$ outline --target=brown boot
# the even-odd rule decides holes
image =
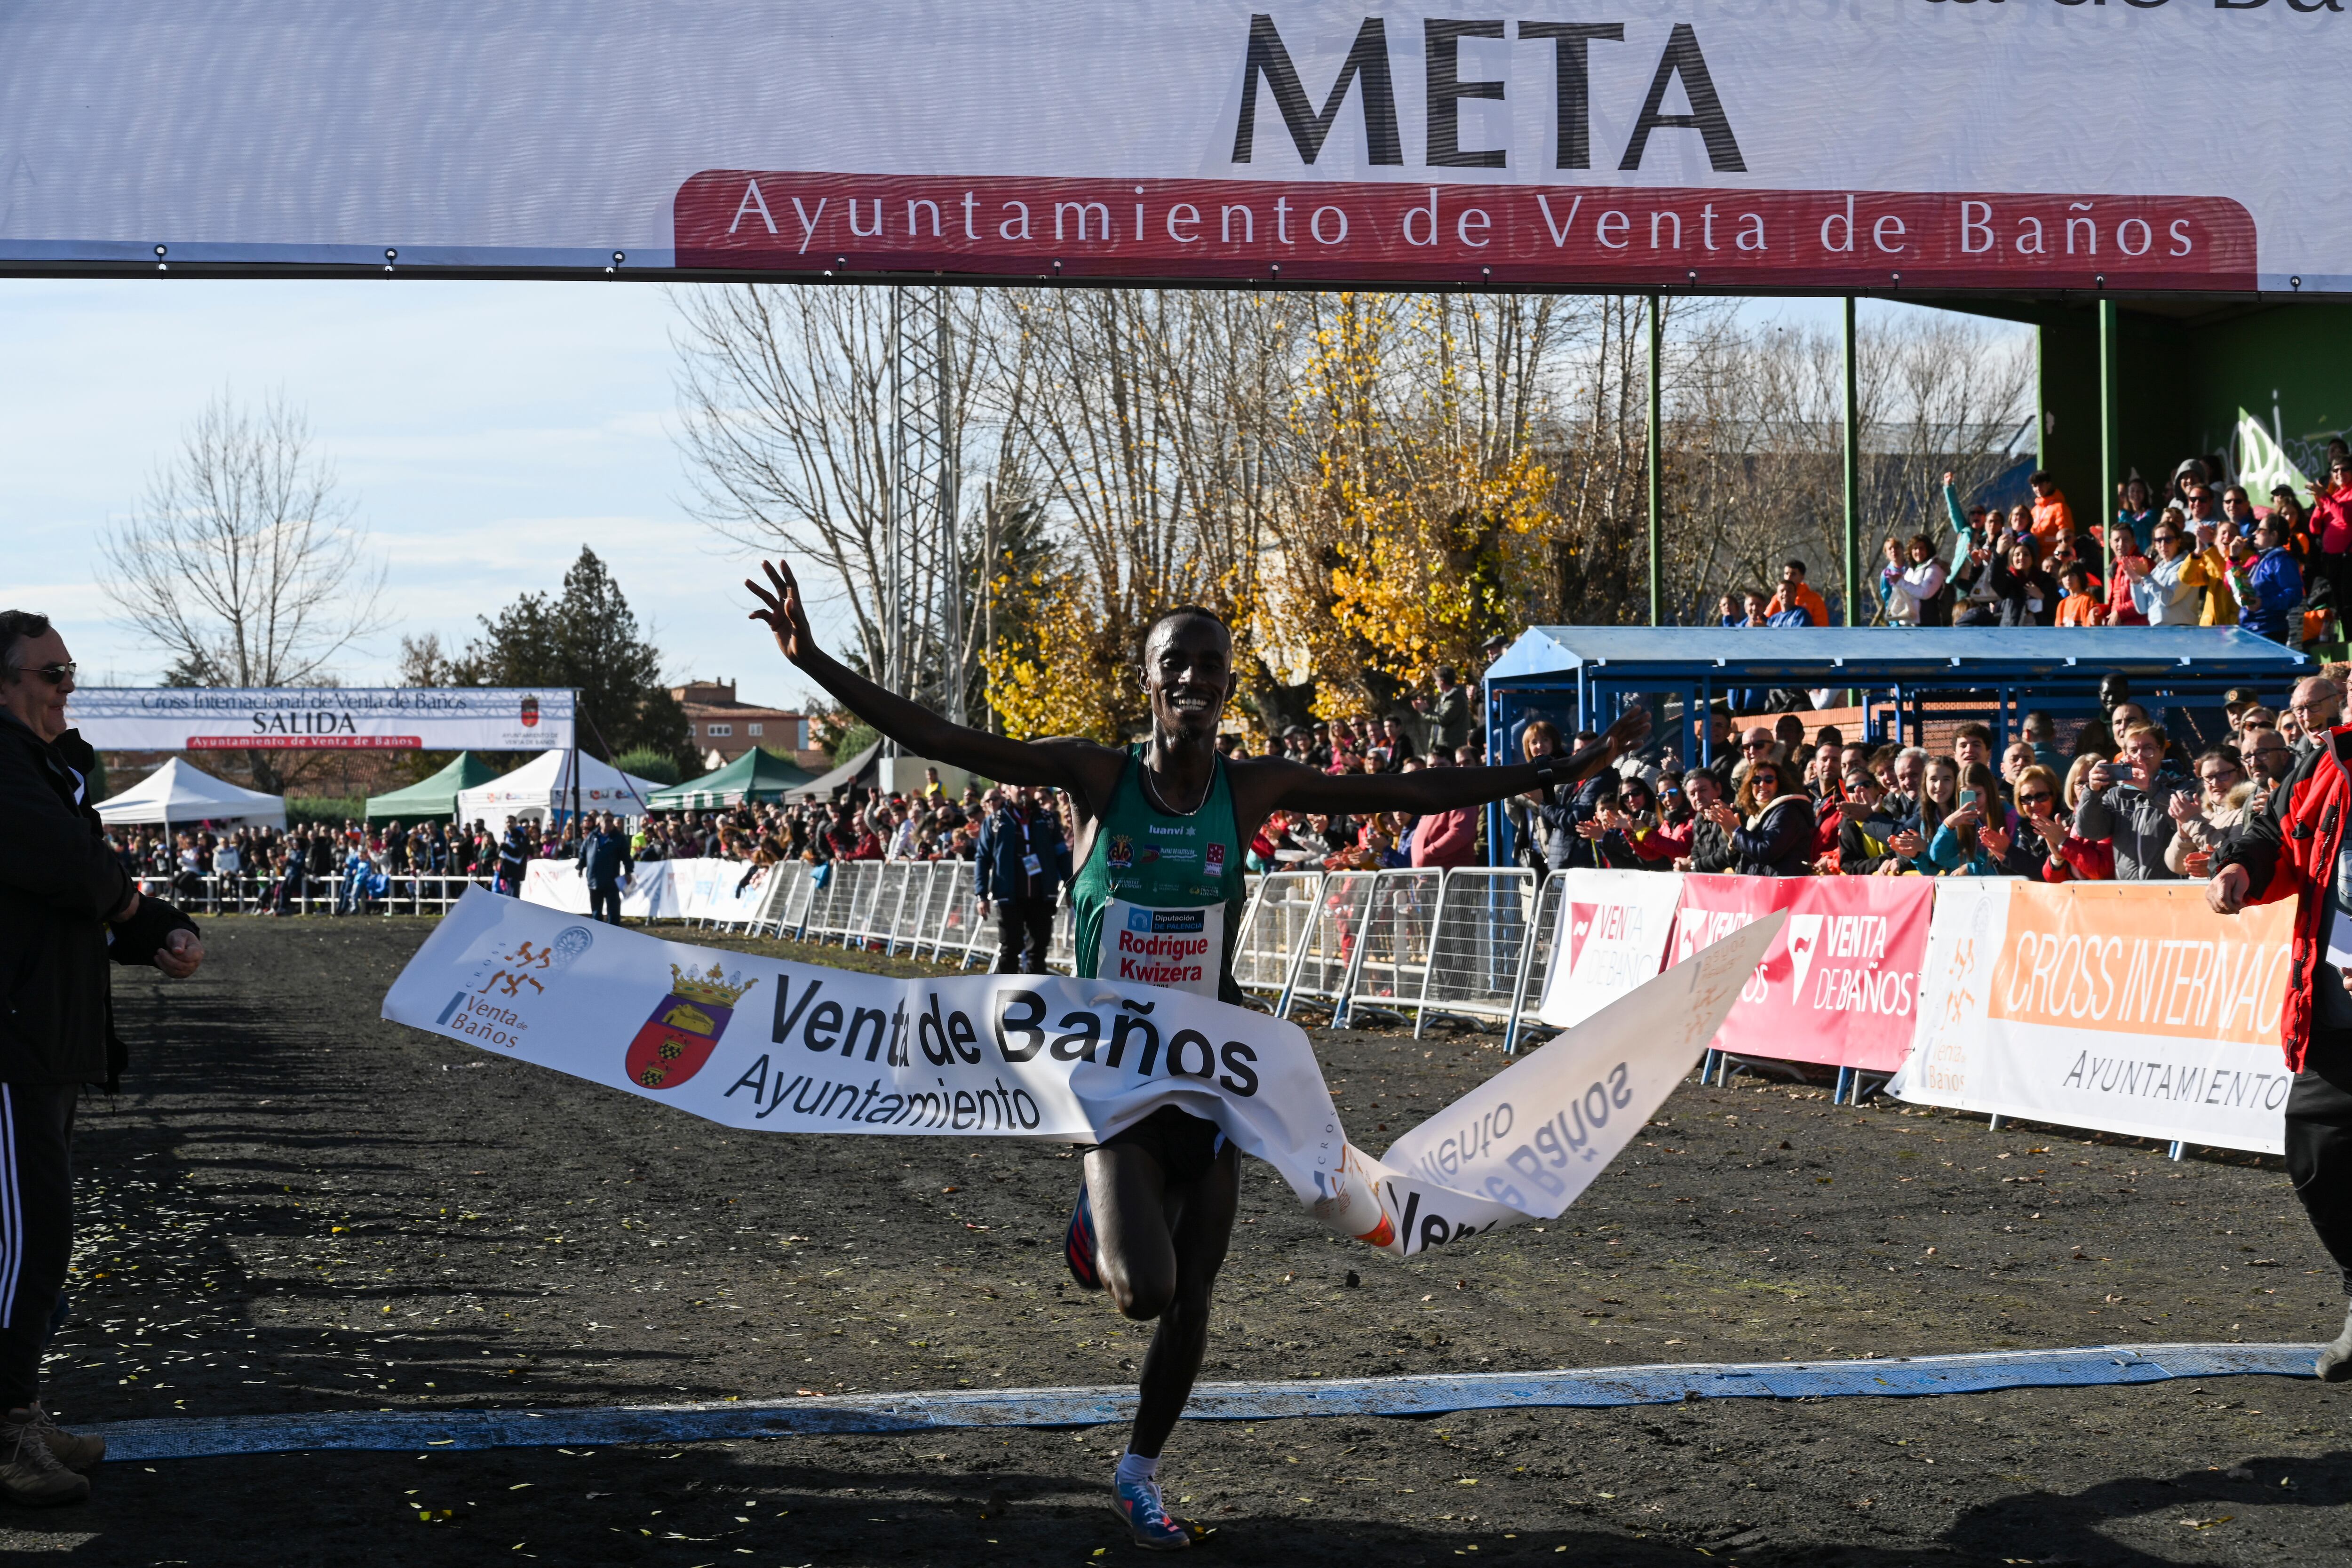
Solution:
[[[67,1468],[45,1439],[40,1426],[35,1423],[36,1409],[18,1408],[9,1411],[5,1421],[0,1421],[0,1496],[24,1506],[50,1506],[85,1500],[91,1490],[88,1478]]]
[[[37,1402],[29,1409],[31,1419],[27,1424],[36,1430],[53,1454],[70,1470],[87,1473],[103,1460],[105,1454],[104,1439],[95,1436],[72,1434],[58,1426],[44,1407]]]

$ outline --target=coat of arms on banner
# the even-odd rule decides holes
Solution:
[[[672,964],[673,984],[629,1045],[625,1068],[631,1082],[649,1089],[669,1089],[687,1082],[705,1064],[730,1020],[736,1001],[758,982],[727,977],[716,960],[708,973],[697,973]]]

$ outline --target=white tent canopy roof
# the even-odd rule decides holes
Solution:
[[[108,825],[235,823],[283,827],[287,822],[283,798],[247,789],[205,773],[182,759],[174,756],[136,784],[96,805],[101,820]]]
[[[458,820],[468,825],[479,819],[495,829],[509,816],[547,817],[555,811],[569,812],[572,806],[571,766],[576,752],[565,748],[550,749],[511,773],[457,794]],[[580,773],[580,808],[589,812],[611,811],[622,816],[639,816],[646,815],[645,799],[665,785],[629,775],[590,755],[577,752]]]

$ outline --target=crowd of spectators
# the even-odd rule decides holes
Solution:
[[[2283,483],[2257,500],[2243,485],[2221,482],[2212,458],[2182,461],[2160,500],[2144,479],[2133,478],[2119,488],[2111,518],[2082,520],[2048,472],[2031,475],[2032,500],[2007,508],[1962,504],[1952,473],[1943,475],[1941,491],[1948,529],[1885,538],[1874,584],[1874,623],[1916,626],[2241,626],[2290,647],[2335,639],[2338,610],[2352,582],[2352,451],[2340,440],[2329,443],[2329,474],[2303,499]],[[1830,613],[1801,561],[1790,560],[1776,588],[1726,594],[1717,604],[1717,623],[1727,628],[1827,626]]]
[[[1741,731],[1703,767],[1627,759],[1616,772],[1511,803],[1520,861],[1541,871],[1583,867],[1779,876],[1849,875],[2020,876],[2049,881],[2203,879],[2217,849],[2262,809],[2317,737],[2340,721],[2343,691],[2329,679],[2301,680],[2283,707],[2235,691],[2225,707],[2226,732],[2197,745],[2158,724],[2116,677],[2103,687],[2102,717],[2079,723],[2061,747],[2059,724],[2044,711],[2025,714],[2021,736],[1996,755],[1992,733],[1980,722],[1959,723],[1938,748],[1850,743],[1832,726],[1812,731],[1794,713]],[[1565,749],[1557,730],[1540,721],[1525,728],[1521,749],[1529,759]]]
[[[2102,717],[2065,727],[2035,711],[2000,756],[1983,724],[1961,723],[1936,748],[1866,744],[1785,711],[1773,724],[1738,728],[1735,700],[1714,710],[1712,762],[1685,768],[1662,746],[1576,785],[1518,796],[1504,805],[1516,862],[1542,872],[1584,867],[1774,875],[2019,875],[2051,880],[2201,878],[2216,848],[2263,805],[2312,735],[2336,722],[2343,695],[2325,678],[2303,680],[2284,707],[2233,693],[2226,733],[2203,745],[2162,729],[2115,676],[2103,690]],[[981,900],[1034,903],[1066,884],[1076,826],[1069,801],[1053,791],[941,786],[934,771],[923,788],[652,814],[622,824],[626,868],[673,858],[720,858],[757,868],[794,860],[814,866],[822,883],[839,860],[951,860],[970,863]],[[330,900],[338,910],[379,908],[424,893],[419,879],[468,879],[516,895],[532,859],[587,861],[599,851],[570,824],[511,816],[500,826],[360,821],[226,831],[119,829],[110,837],[127,868],[193,904],[286,914]],[[1489,862],[1486,811],[1470,808],[1425,815],[1276,813],[1259,826],[1245,851],[1248,870],[1444,868]],[[1486,746],[1470,689],[1450,668],[1390,719],[1290,725],[1263,750],[1332,774],[1480,764]],[[1516,726],[1505,747],[1528,761],[1588,743],[1539,719]],[[1760,598],[1767,617],[1817,615],[1820,602],[1794,563],[1773,595]],[[1247,741],[1227,735],[1219,746],[1232,759],[1250,755]],[[2160,527],[2158,548],[2180,546]]]

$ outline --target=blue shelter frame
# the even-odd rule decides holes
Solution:
[[[2294,680],[2319,671],[2313,658],[2239,627],[1932,628],[1750,628],[1563,626],[1529,627],[1485,674],[1488,760],[1514,759],[1519,732],[1533,718],[1549,719],[1564,732],[1605,729],[1633,700],[1649,699],[1655,717],[1675,699],[1683,721],[1653,742],[1678,743],[1685,767],[1712,762],[1711,727],[1703,718],[1735,691],[1831,689],[1857,693],[1868,742],[1912,743],[1922,734],[1927,703],[1979,702],[2000,754],[2031,709],[2061,718],[2095,716],[2101,681],[2113,673],[2129,679],[2132,698],[2168,724],[2164,711],[2218,712],[2229,689],[2244,688],[2282,707]],[[1489,856],[1497,865],[1512,859],[1508,830],[1499,807],[1489,807]]]

